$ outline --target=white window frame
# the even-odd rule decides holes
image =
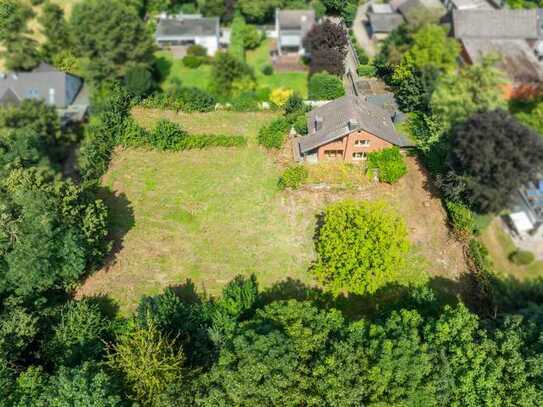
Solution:
[[[370,141],[366,139],[362,139],[364,140],[355,140],[355,146],[358,147],[369,147],[370,145]]]
[[[356,161],[362,161],[367,159],[367,153],[365,152],[353,152],[352,155],[352,159]]]

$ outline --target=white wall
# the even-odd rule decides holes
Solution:
[[[195,39],[195,43],[202,46],[206,48],[209,56],[213,56],[218,50],[219,44],[218,40],[216,36],[209,36],[205,37],[196,37]]]

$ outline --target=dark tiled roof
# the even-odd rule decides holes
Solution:
[[[498,54],[501,58],[498,67],[502,69],[514,83],[537,83],[543,81],[543,66],[538,60],[534,53],[530,48],[526,40],[519,39],[515,40],[491,39],[463,39],[464,48],[470,59],[474,63],[482,62],[484,56],[490,54]]]
[[[156,31],[156,37],[183,37],[206,36],[212,36],[219,35],[219,17],[198,17],[196,18],[164,18],[159,20]]]
[[[316,18],[315,11],[311,9],[306,10],[277,10],[277,17],[280,30],[300,30],[306,32],[315,24]]]
[[[392,144],[402,147],[411,145],[405,138],[396,132],[390,117],[388,113],[379,107],[354,96],[347,95],[337,99],[311,111],[308,115],[308,124],[309,134],[301,139],[299,143],[301,152],[305,153],[331,141],[357,130],[364,130]],[[315,122],[317,117],[322,118],[322,127],[319,131],[315,131]],[[349,122],[354,120],[357,123],[354,128],[349,126]]]
[[[454,34],[456,38],[481,38],[504,39],[538,39],[542,34],[540,24],[541,10],[533,9],[501,9],[497,10],[453,10],[453,24]]]
[[[390,33],[396,28],[403,23],[403,18],[401,14],[397,13],[368,13],[368,16],[372,31],[372,32],[377,33]]]

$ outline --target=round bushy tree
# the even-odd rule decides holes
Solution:
[[[317,259],[312,269],[317,278],[334,292],[345,290],[359,294],[372,293],[391,282],[404,265],[409,246],[405,222],[387,205],[382,202],[353,201],[349,200],[332,204],[325,209],[322,219],[322,226],[318,229],[316,244]]]
[[[341,79],[336,76],[323,72],[312,75],[309,81],[308,89],[309,95],[309,99],[314,100],[332,100],[344,95],[345,91]]]

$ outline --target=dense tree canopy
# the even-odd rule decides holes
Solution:
[[[343,27],[329,20],[325,20],[324,22],[314,25],[303,40],[304,47],[310,55],[311,60],[310,65],[310,73],[315,73],[325,71],[336,75],[343,76],[345,69],[344,62],[347,51],[348,40],[347,33]]]
[[[505,111],[498,110],[476,114],[454,129],[451,148],[448,162],[451,172],[445,182],[447,193],[453,198],[461,198],[468,202],[482,212],[496,212],[504,209],[509,202],[514,191],[520,186],[538,176],[543,168],[543,141],[537,133],[521,124],[513,117]]]
[[[56,56],[64,51],[72,49],[71,37],[68,25],[65,19],[63,9],[57,4],[47,1],[43,6],[38,20],[42,28],[42,33],[45,38],[45,42],[43,43],[41,53],[43,57],[52,62]]]
[[[316,247],[317,259],[313,267],[313,271],[319,280],[336,292],[344,289],[358,294],[372,293],[392,280],[395,274],[400,272],[405,263],[405,257],[409,249],[409,243],[407,239],[407,230],[404,222],[392,209],[383,203],[344,201],[330,205],[324,212],[322,219],[322,224],[317,233]]]
[[[138,65],[148,65],[152,64],[154,47],[152,38],[150,33],[134,8],[119,0],[85,0],[74,7],[70,20],[70,28],[73,34],[74,54],[85,59],[86,76],[93,81],[108,80],[123,77],[131,66]]]

